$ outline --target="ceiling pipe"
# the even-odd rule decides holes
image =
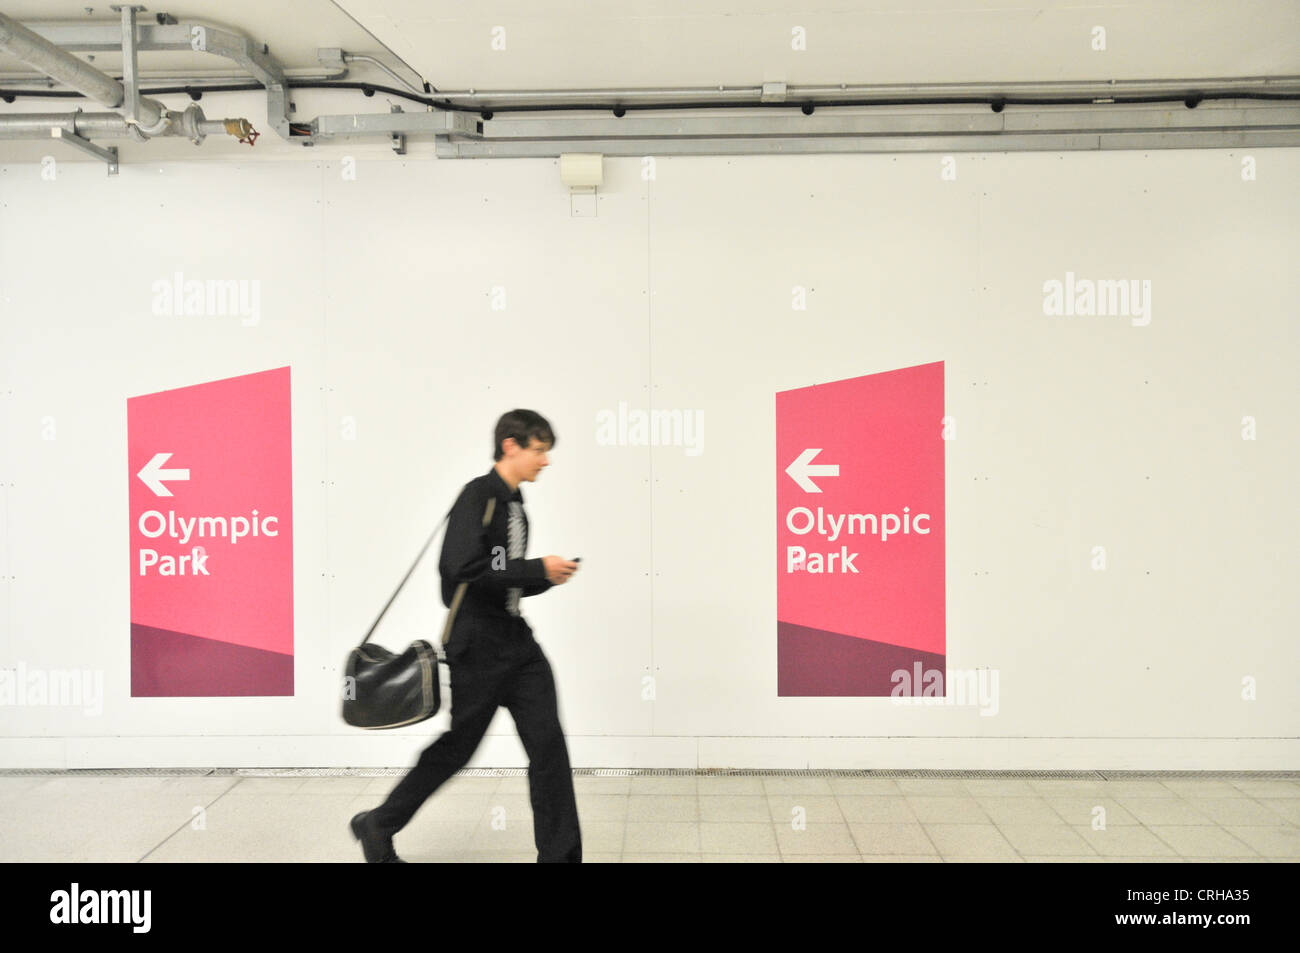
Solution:
[[[122,83],[73,56],[4,14],[0,12],[0,51],[11,55],[91,99],[115,110],[123,108],[127,93]],[[167,116],[166,108],[155,100],[141,97],[139,101],[137,120],[146,132],[157,129]]]
[[[469,100],[482,105],[542,105],[559,100],[558,110],[569,104],[631,103],[644,99],[671,104],[727,99],[729,105],[740,106],[752,102],[775,101],[814,102],[818,99],[874,98],[930,104],[937,100],[957,98],[1084,98],[1101,102],[1123,96],[1183,96],[1193,89],[1201,93],[1243,93],[1272,91],[1293,94],[1300,89],[1300,75],[1278,76],[1152,80],[1101,80],[989,83],[792,85],[780,82],[741,86],[504,90],[433,90],[425,95],[433,99]]]
[[[202,84],[249,82],[250,76],[247,72],[187,71],[141,71],[139,75],[141,83],[159,83],[191,85],[198,91],[202,91]],[[286,79],[296,83],[311,83],[344,80],[351,74],[349,69],[343,68],[332,72],[285,70]],[[52,88],[56,83],[46,75],[31,73],[0,73],[0,84],[17,84]]]
[[[364,54],[353,54],[341,51],[340,56],[344,63],[360,62],[369,63],[386,73],[395,80],[417,95],[425,95],[426,91],[422,88],[418,88],[402,77],[377,58]]]
[[[114,109],[116,113],[86,114],[79,109],[72,114],[30,114],[0,117],[0,138],[69,137],[83,149],[94,152],[90,138],[131,138],[142,140],[155,135],[184,135],[198,146],[208,134],[227,133],[252,146],[259,134],[246,119],[208,120],[197,103],[191,103],[183,112],[170,110],[157,101],[138,95],[138,78],[135,59],[135,7],[122,7],[123,50],[125,86],[0,12],[0,52],[6,52],[77,92]],[[116,157],[113,153],[110,172],[116,170]]]
[[[17,139],[48,139],[57,134],[78,136],[87,139],[108,139],[135,138],[125,117],[115,113],[87,113],[79,111],[71,113],[30,113],[0,117],[0,140]],[[162,136],[186,136],[198,145],[209,134],[227,133],[241,137],[249,136],[252,129],[239,125],[248,122],[242,119],[208,120],[197,104],[192,104],[163,131]]]

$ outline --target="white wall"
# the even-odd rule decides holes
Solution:
[[[550,470],[524,490],[533,527],[530,554],[583,555],[577,579],[523,606],[553,665],[574,766],[1286,768],[1300,767],[1295,488],[1300,234],[1300,150],[1254,149],[1259,179],[1244,183],[1237,151],[958,155],[956,181],[941,180],[939,155],[661,158],[649,182],[638,159],[608,159],[596,219],[573,218],[553,160],[440,161],[334,145],[288,161],[210,159],[127,163],[114,179],[98,164],[62,161],[52,182],[31,162],[0,165],[0,348],[4,355],[0,528],[0,664],[103,670],[104,711],[0,707],[0,767],[408,765],[448,717],[388,733],[349,729],[338,716],[340,666],[464,481],[490,468],[491,428],[500,412],[522,405],[547,415],[559,434]],[[947,640],[949,668],[999,670],[998,709],[896,706],[887,698],[776,697],[774,392],[943,360],[947,410],[959,429],[946,448]],[[126,398],[285,365],[292,365],[296,693],[292,698],[130,698]],[[261,321],[153,316],[150,285],[178,270],[189,276],[259,280]],[[619,405],[703,411],[705,450],[597,446],[595,415]],[[1119,316],[1045,317],[1042,283],[1066,275],[1152,282],[1150,325]],[[444,615],[429,557],[375,637],[390,648],[439,633]],[[502,710],[471,765],[525,765],[511,718]],[[790,310],[794,285],[812,288],[807,312]],[[361,155],[354,182],[339,173],[345,155]],[[656,700],[642,700],[642,677],[656,675]],[[1090,569],[1094,546],[1105,546],[1108,569]],[[490,309],[493,287],[506,288],[507,310]],[[343,417],[356,418],[357,440],[340,438]],[[1244,416],[1256,418],[1258,439],[1242,440]],[[1244,677],[1257,679],[1257,699],[1242,700]]]

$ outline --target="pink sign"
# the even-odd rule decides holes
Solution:
[[[934,363],[776,393],[778,694],[782,696],[880,696],[922,693],[914,672],[945,669],[944,416],[944,367]]]
[[[282,368],[135,397],[127,401],[132,696],[293,695],[293,565],[290,367]]]

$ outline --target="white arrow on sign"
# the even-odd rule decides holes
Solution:
[[[821,448],[805,449],[787,468],[785,472],[806,492],[821,493],[821,489],[809,478],[812,476],[839,476],[839,464],[812,464],[811,459],[821,452]]]
[[[162,465],[173,455],[168,452],[156,453],[137,475],[157,496],[173,496],[174,494],[163,484],[162,480],[190,480],[190,472],[189,468],[181,469],[161,469]]]

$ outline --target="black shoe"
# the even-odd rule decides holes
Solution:
[[[350,828],[354,836],[361,842],[366,863],[406,863],[397,856],[393,847],[391,836],[384,836],[375,831],[369,821],[370,812],[364,811],[354,816],[350,822]]]

